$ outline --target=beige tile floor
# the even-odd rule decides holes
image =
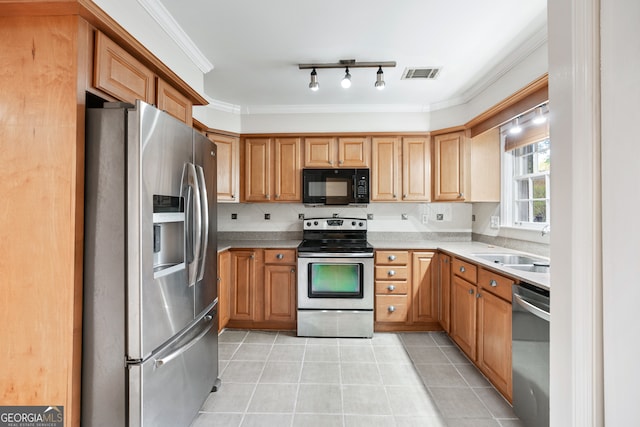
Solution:
[[[314,338],[296,337],[294,332],[279,332],[226,330],[219,336],[219,352],[222,387],[217,393],[211,393],[191,427],[238,426],[280,427],[301,426],[307,427],[404,426],[437,427],[522,427],[511,407],[450,340],[446,334],[438,332],[402,333],[376,333],[372,339]]]

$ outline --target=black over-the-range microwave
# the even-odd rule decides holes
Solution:
[[[331,205],[368,204],[370,200],[370,173],[369,169],[348,169],[303,169],[302,177],[303,199],[303,204],[314,205]]]

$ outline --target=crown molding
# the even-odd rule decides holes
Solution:
[[[205,74],[212,70],[214,67],[180,26],[169,12],[159,0],[137,0],[138,2],[191,60],[201,71]]]

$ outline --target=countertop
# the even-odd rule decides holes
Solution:
[[[550,274],[529,272],[514,269],[490,262],[474,256],[474,254],[489,253],[504,253],[526,255],[547,260],[548,258],[511,249],[479,242],[458,242],[415,240],[381,241],[369,240],[369,242],[376,250],[381,249],[435,250],[441,251],[502,273],[546,290],[550,290]],[[223,240],[218,242],[218,251],[236,248],[289,248],[296,249],[301,240],[247,240]]]

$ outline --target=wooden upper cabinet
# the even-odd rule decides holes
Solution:
[[[372,143],[371,192],[371,201],[398,201],[398,196],[400,188],[400,139],[397,137],[373,137]]]
[[[207,137],[216,144],[217,148],[217,202],[238,202],[239,198],[239,189],[238,185],[239,171],[239,138],[230,136],[212,133],[208,133]]]
[[[101,32],[97,31],[95,37],[94,66],[94,86],[112,96],[120,100],[134,104],[136,99],[140,99],[150,104],[156,104],[155,74],[135,58]]]
[[[403,137],[402,144],[402,201],[418,201],[420,202],[429,201],[431,192],[430,143],[429,137]]]
[[[369,166],[370,150],[367,137],[312,137],[305,138],[304,151],[304,167],[315,168],[365,168]]]
[[[274,180],[273,185],[274,201],[301,201],[301,180],[300,153],[300,138],[276,138],[273,144],[274,159],[273,172],[272,176]]]
[[[192,111],[192,103],[189,99],[163,80],[159,78],[157,80],[157,108],[166,112],[190,126],[193,124]]]
[[[244,156],[243,163],[244,171],[243,196],[242,201],[251,202],[301,202],[300,138],[245,138],[244,143]]]
[[[470,176],[469,201],[478,202],[500,202],[501,180],[501,166],[500,133],[499,128],[496,127],[472,138],[469,145],[470,153],[470,165],[469,169]]]
[[[438,135],[434,137],[434,201],[464,201],[466,188],[465,183],[466,175],[465,171],[466,163],[466,138],[464,132],[456,132],[448,134]]]

